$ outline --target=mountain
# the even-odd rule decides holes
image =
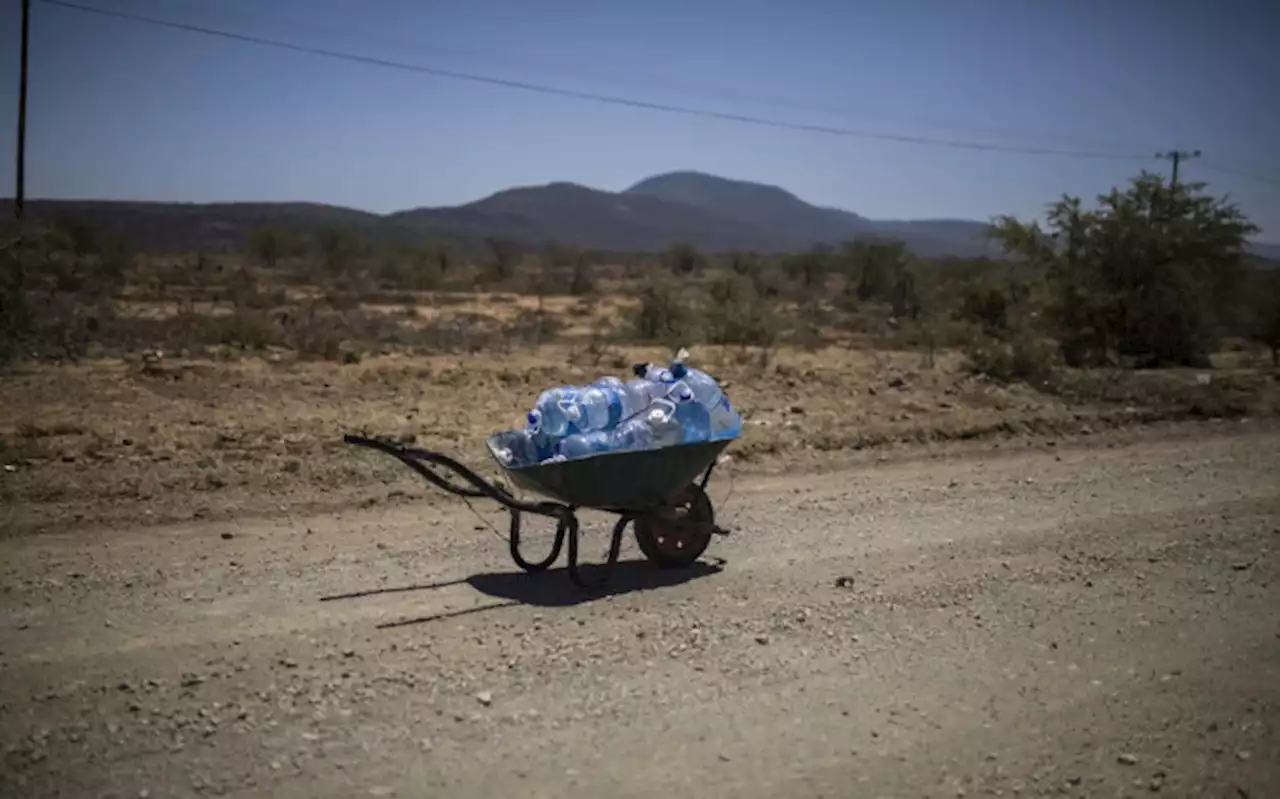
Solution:
[[[447,208],[422,208],[390,214],[389,220],[420,229],[445,231],[463,235],[503,237],[521,241],[537,242],[553,240],[589,248],[617,251],[658,250],[675,241],[690,241],[708,250],[743,249],[773,249],[777,237],[770,231],[756,230],[734,219],[644,194],[612,193],[569,183],[554,183],[544,186],[509,189],[470,204]]]
[[[876,222],[847,211],[815,206],[778,187],[727,179],[696,172],[675,172],[648,178],[616,194],[565,182],[506,190],[471,204],[448,208],[422,208],[393,214],[388,218],[413,227],[470,235],[492,235],[527,241],[556,240],[596,249],[657,251],[676,241],[687,241],[709,251],[737,249],[773,252],[796,250],[823,243],[834,245],[853,238],[875,235],[902,239],[915,253],[927,257],[981,255],[995,250],[977,238],[985,227],[982,223],[949,220],[893,222]]]
[[[243,247],[251,230],[259,226],[274,226],[309,233],[331,226],[347,228],[380,238],[396,233],[382,216],[359,210],[315,203],[214,203],[208,204],[93,200],[34,200],[27,202],[26,212],[32,221],[47,222],[74,219],[104,230],[123,235],[135,246],[151,251],[221,250]],[[4,200],[0,205],[5,218],[12,218],[12,200]],[[414,231],[406,231],[401,235],[412,236]]]
[[[68,217],[123,234],[138,246],[149,250],[218,250],[242,247],[256,225],[273,225],[309,233],[332,225],[354,229],[375,242],[418,241],[427,235],[472,242],[489,236],[537,245],[552,240],[605,251],[656,251],[681,240],[711,251],[739,249],[767,252],[790,251],[870,236],[899,239],[922,257],[966,257],[997,254],[995,247],[982,238],[985,223],[960,219],[874,220],[849,211],[812,205],[780,187],[728,179],[694,171],[678,171],[647,178],[618,193],[565,182],[508,189],[474,202],[452,207],[424,207],[380,215],[354,209],[310,203],[236,203],[202,204],[61,200],[29,201],[29,215],[38,221]],[[1250,249],[1258,257],[1280,260],[1280,244],[1254,244]],[[10,214],[11,201],[4,201],[0,213]]]
[[[1280,262],[1280,244],[1254,242],[1249,245],[1249,250],[1251,254],[1258,258],[1273,262],[1272,265],[1275,266],[1276,262]]]
[[[872,220],[845,210],[814,206],[779,187],[727,179],[702,173],[685,171],[668,173],[646,179],[625,190],[623,195],[640,195],[692,206],[707,214],[730,218],[755,230],[768,231],[772,240],[771,250],[795,250],[821,243],[834,245],[846,240],[869,236],[899,238],[917,254],[925,257],[970,256],[995,253],[995,249],[980,239],[985,223],[961,220],[886,221]]]

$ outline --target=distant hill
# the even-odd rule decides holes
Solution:
[[[845,210],[815,206],[779,187],[729,179],[688,170],[649,177],[621,192],[610,192],[564,182],[508,189],[475,202],[451,207],[417,208],[384,215],[314,203],[237,203],[201,204],[64,200],[37,200],[27,203],[31,217],[44,221],[68,216],[124,235],[141,248],[152,250],[219,250],[242,247],[256,225],[273,225],[308,233],[331,226],[349,227],[378,242],[415,241],[429,234],[462,241],[494,237],[532,244],[554,241],[607,251],[656,251],[681,240],[711,251],[738,249],[766,252],[788,251],[871,236],[900,239],[914,252],[925,257],[969,257],[997,252],[982,236],[986,223],[962,219],[873,220]],[[1280,261],[1280,244],[1256,244],[1255,255]],[[3,213],[11,214],[11,201],[3,201]]]
[[[218,250],[243,247],[254,227],[269,225],[309,233],[331,226],[339,226],[382,238],[396,233],[382,216],[353,209],[315,203],[222,203],[206,204],[92,200],[35,200],[26,202],[28,217],[36,221],[54,222],[60,219],[74,219],[126,237],[134,246],[156,251]],[[4,200],[2,209],[6,218],[12,218],[12,200]],[[404,231],[402,235],[411,235],[413,231]]]
[[[689,241],[711,251],[735,248],[766,250],[780,249],[777,231],[756,229],[732,218],[654,196],[641,194],[607,192],[569,183],[554,183],[544,186],[517,188],[499,192],[477,202],[451,208],[423,208],[391,214],[388,219],[423,230],[437,230],[469,235],[504,237],[524,241],[554,240],[590,248],[618,251],[656,251],[675,241]]]
[[[1256,257],[1271,262],[1271,267],[1280,266],[1280,244],[1255,242],[1250,244],[1250,253]]]

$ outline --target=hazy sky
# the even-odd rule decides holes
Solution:
[[[781,185],[806,200],[880,218],[1034,216],[1063,192],[1093,197],[1145,167],[1168,170],[1152,153],[1177,146],[1205,151],[1181,173],[1229,194],[1265,229],[1262,238],[1280,242],[1280,183],[1230,176],[1211,166],[1280,180],[1280,4],[1271,0],[682,0],[596,0],[80,0],[76,2],[310,46],[570,89],[810,124],[915,136],[1135,155],[1126,161],[984,152],[779,129],[597,103],[330,59],[95,15],[34,0],[29,113],[28,196],[178,200],[314,200],[378,211],[471,201],[504,187],[568,180],[615,191],[655,173],[686,168]],[[1,7],[4,124],[0,128],[3,194],[12,192],[19,2],[6,0]]]

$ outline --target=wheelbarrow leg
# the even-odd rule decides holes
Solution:
[[[580,587],[588,589],[597,589],[602,587],[608,582],[617,563],[627,525],[633,521],[634,517],[630,515],[622,515],[614,526],[609,552],[606,562],[602,567],[603,574],[596,580],[587,580],[580,570],[578,560],[579,528],[576,517],[572,517],[572,524],[568,533],[568,573],[573,582]]]
[[[521,519],[521,513],[518,509],[510,508],[509,546],[511,555],[515,563],[523,570],[527,572],[540,572],[545,570],[559,557],[566,537],[567,525],[564,517],[557,517],[557,528],[550,554],[544,559],[540,561],[529,561],[524,558],[520,549]]]

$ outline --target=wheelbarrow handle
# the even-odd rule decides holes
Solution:
[[[344,443],[373,449],[395,457],[433,485],[449,493],[466,498],[489,498],[512,510],[559,518],[568,507],[550,502],[524,502],[452,457],[437,452],[411,447],[380,439],[350,434],[343,436]],[[448,470],[462,480],[462,484],[453,481],[435,471],[432,466]]]

